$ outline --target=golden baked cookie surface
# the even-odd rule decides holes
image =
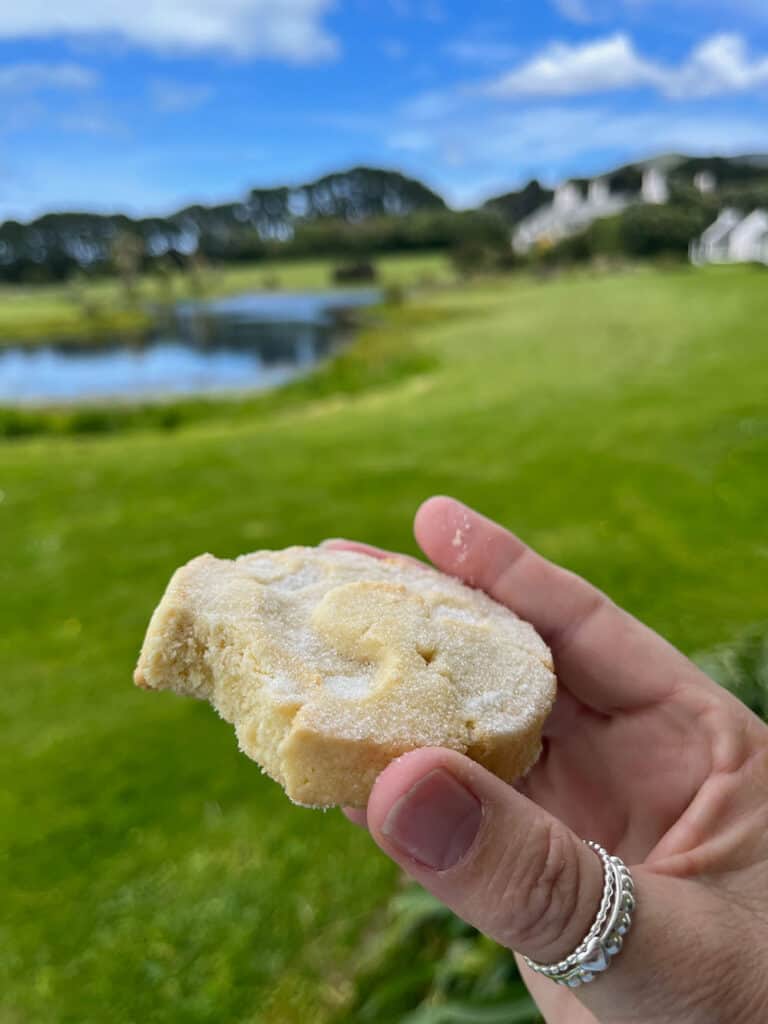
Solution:
[[[246,555],[232,562],[203,555],[177,571],[151,621],[134,680],[142,687],[175,691],[209,700],[223,717],[234,724],[241,749],[279,782],[293,801],[311,806],[364,805],[377,775],[394,757],[420,746],[444,746],[464,752],[509,781],[527,770],[539,754],[541,728],[554,698],[555,684],[550,653],[534,629],[485,596],[438,572],[398,558],[382,560],[354,552],[299,547]]]

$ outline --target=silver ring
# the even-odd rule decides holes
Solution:
[[[634,883],[630,871],[619,857],[611,856],[597,843],[589,841],[587,845],[600,857],[603,864],[604,876],[603,893],[596,917],[586,937],[570,955],[558,963],[545,965],[531,960],[527,957],[523,958],[529,968],[559,984],[574,988],[593,981],[597,975],[606,971],[623,946],[624,939],[632,924],[632,915],[635,908]]]

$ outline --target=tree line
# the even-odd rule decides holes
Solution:
[[[26,224],[11,220],[0,225],[0,282],[37,283],[66,280],[76,275],[98,276],[118,273],[126,280],[151,267],[187,266],[286,257],[334,256],[361,260],[390,251],[442,249],[452,252],[459,269],[511,262],[510,231],[520,221],[552,198],[553,191],[532,180],[524,188],[490,199],[479,209],[461,212],[450,209],[443,198],[421,182],[395,171],[361,167],[325,176],[304,185],[251,190],[241,201],[211,206],[191,205],[166,217],[132,218],[122,214],[50,213]],[[711,221],[724,204],[748,208],[768,204],[768,158],[677,158],[667,161],[672,195],[668,206],[658,208],[635,206],[608,223],[599,222],[581,236],[563,243],[547,258],[586,259],[605,253],[647,257],[661,253],[685,255],[689,240]],[[632,163],[604,176],[613,191],[639,192],[644,165]],[[703,195],[691,184],[699,171],[710,171],[718,182],[715,194]],[[588,180],[579,178],[574,183],[586,191]]]
[[[105,215],[73,212],[47,214],[26,225],[12,220],[0,225],[0,280],[17,283],[59,281],[81,273],[92,275],[139,272],[155,265],[186,265],[195,260],[218,262],[250,261],[278,256],[366,255],[395,250],[449,248],[467,238],[497,243],[506,236],[506,227],[491,211],[457,212],[449,209],[443,198],[420,182],[397,172],[362,167],[329,175],[302,186],[251,190],[242,201],[212,206],[192,205],[166,217],[131,218],[123,214]]]

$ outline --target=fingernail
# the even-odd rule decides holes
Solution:
[[[425,776],[394,803],[385,819],[382,832],[390,841],[413,859],[434,870],[442,871],[454,866],[467,854],[478,833],[482,818],[482,804],[470,791],[452,775],[442,769],[436,769]]]

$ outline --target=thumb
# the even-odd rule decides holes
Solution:
[[[470,759],[450,750],[420,749],[398,759],[379,776],[370,799],[367,814],[368,827],[377,844],[410,875],[465,920],[505,946],[543,963],[558,962],[577,947],[591,926],[603,892],[603,869],[599,858],[563,824]]]
[[[501,944],[538,962],[557,963],[572,953],[590,930],[601,901],[604,875],[601,860],[568,827],[476,763],[454,751],[428,748],[411,752],[390,764],[377,779],[367,807],[367,825],[376,843],[412,877],[465,920]],[[719,1017],[715,1008],[724,992],[733,1003],[735,989],[722,986],[723,977],[744,978],[740,972],[723,966],[722,932],[710,922],[724,918],[723,902],[695,880],[677,877],[674,871],[648,870],[641,865],[633,872],[637,898],[631,933],[617,960],[601,980],[568,993],[525,968],[522,974],[537,1001],[554,1009],[550,1020],[564,1020],[563,1000],[575,995],[600,1020],[627,1021],[742,1020],[737,1013]]]

